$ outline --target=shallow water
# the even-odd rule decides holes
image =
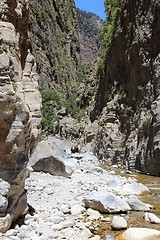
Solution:
[[[156,177],[142,174],[136,174],[135,177],[138,181],[142,183],[148,187],[150,191],[150,194],[146,196],[141,196],[142,201],[143,201],[150,204],[154,206],[154,207],[155,208],[150,211],[160,217],[160,177]]]
[[[152,205],[153,207],[150,212],[155,214],[156,216],[160,217],[160,177],[156,177],[142,174],[135,173],[131,174],[128,174],[123,171],[119,170],[121,169],[118,169],[114,170],[118,175],[126,177],[134,177],[139,182],[145,185],[149,188],[150,192],[149,194],[145,194],[137,197],[145,203]],[[129,214],[123,214],[128,223],[128,227],[131,227],[148,228],[160,230],[160,224],[153,224],[146,221],[145,221],[143,217],[145,212],[141,211],[131,211],[127,213]],[[99,230],[99,234],[101,234],[101,239],[103,240],[116,239],[114,238],[110,238],[111,236],[115,237],[121,233],[121,231],[112,231],[110,225],[112,224],[101,222]],[[113,214],[107,214],[104,216],[112,218]],[[103,166],[103,168],[109,170],[112,169],[108,166]]]

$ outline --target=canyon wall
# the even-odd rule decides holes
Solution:
[[[101,53],[98,70],[99,81],[99,85],[93,110],[91,113],[91,120],[99,119],[99,127],[96,140],[95,152],[102,161],[113,164],[120,164],[125,165],[129,168],[135,168],[145,173],[160,176],[160,162],[159,158],[160,150],[160,89],[159,91],[160,82],[160,5],[159,1],[151,0],[139,0],[135,1],[129,0],[125,1],[121,0],[114,1],[108,0],[106,4],[107,12],[107,19],[103,28],[102,37]]]
[[[28,23],[29,13],[27,0],[1,0],[0,5],[0,190],[0,231],[3,232],[7,230],[10,226],[19,216],[25,212],[27,205],[25,186],[25,172],[29,154],[32,152],[35,146],[40,132],[41,110],[41,97],[38,88],[38,76],[36,72],[36,65],[35,60],[28,48]]]
[[[103,25],[103,21],[95,14],[90,12],[82,11],[84,10],[77,9],[78,28],[78,32],[80,44],[81,55],[83,64],[89,64],[93,63],[98,55],[98,53],[100,45],[100,34],[99,34],[101,26]]]
[[[49,89],[55,89],[59,92],[66,96],[68,95],[72,84],[75,79],[76,72],[78,68],[80,60],[80,49],[77,26],[77,15],[74,0],[68,0],[63,2],[58,0],[52,0],[54,1],[46,0],[47,1],[39,0],[32,0],[30,3],[30,21],[29,25],[31,45],[32,51],[36,59],[37,65],[37,70],[40,77],[39,82],[41,90],[47,91]]]

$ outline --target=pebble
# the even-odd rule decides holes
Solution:
[[[17,235],[18,231],[14,229],[11,229],[9,230],[4,234],[9,237],[9,236],[13,236]]]
[[[71,214],[75,215],[79,215],[82,214],[85,210],[85,208],[78,204],[77,204],[71,207]]]
[[[87,215],[89,215],[88,219],[89,218],[91,220],[96,220],[100,218],[101,218],[101,214],[97,211],[90,208],[88,209],[87,210]]]
[[[70,213],[70,210],[68,206],[64,205],[63,204],[60,208],[60,211],[64,213],[65,214]]]
[[[64,218],[57,215],[54,215],[47,219],[47,222],[51,222],[55,224],[59,224],[60,222],[64,221]]]
[[[47,173],[30,171],[26,180],[26,188],[28,192],[28,203],[36,210],[32,217],[29,213],[25,217],[25,223],[20,227],[16,225],[15,229],[11,229],[4,234],[0,234],[0,240],[45,240],[56,239],[60,240],[64,239],[69,240],[101,240],[100,236],[92,234],[92,230],[98,229],[99,225],[93,225],[93,222],[99,219],[108,223],[112,223],[112,227],[123,229],[127,227],[127,224],[125,219],[119,216],[114,216],[113,220],[109,217],[105,217],[98,211],[91,208],[85,209],[83,202],[84,196],[90,192],[103,192],[101,191],[112,193],[116,195],[116,192],[122,196],[125,191],[121,192],[121,186],[129,186],[135,181],[132,179],[127,179],[116,175],[114,170],[108,171],[101,169],[98,165],[98,160],[92,153],[87,150],[84,154],[75,154],[71,156],[70,152],[64,142],[62,142],[62,146],[66,147],[66,159],[65,157],[65,153],[63,153],[63,161],[68,164],[72,165],[73,161],[78,163],[73,167],[77,167],[70,177],[66,178],[62,176],[53,176]],[[138,185],[133,186],[133,193]],[[113,170],[117,168],[117,166],[113,166]],[[114,239],[112,235],[112,238],[106,238],[109,239]]]

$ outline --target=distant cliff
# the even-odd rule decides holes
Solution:
[[[106,0],[107,15],[107,19],[103,28],[102,34],[101,55],[98,68],[99,86],[95,101],[94,109],[91,114],[91,120],[94,121],[99,115],[99,129],[97,134],[95,151],[100,158],[107,162],[124,164],[131,168],[135,168],[144,172],[156,175],[160,175],[160,162],[159,160],[160,150],[160,88],[159,84],[160,80],[160,1],[148,0],[143,0],[135,1],[129,0],[125,1],[121,0]]]
[[[62,3],[62,1],[53,0],[53,1],[45,0],[47,1],[39,0],[32,0],[30,4],[30,22],[29,26],[30,32],[30,41],[31,49],[36,59],[37,63],[37,70],[40,76],[39,82],[41,90],[56,89],[61,92],[62,92],[65,97],[70,89],[71,82],[75,79],[76,72],[78,68],[80,60],[80,48],[78,35],[77,28],[77,18],[75,5],[73,0],[67,0]]]
[[[73,80],[75,80],[77,72],[81,64],[81,57],[83,64],[90,63],[94,60],[97,55],[99,46],[99,39],[98,32],[102,24],[102,20],[93,13],[89,13],[75,8],[74,0],[68,0],[62,3],[56,0],[52,1],[32,0],[30,4],[30,22],[29,26],[30,32],[31,49],[36,59],[38,68],[38,72],[40,76],[39,82],[42,90],[53,89],[57,89],[65,95],[70,91],[71,85],[74,85]]]
[[[81,55],[83,63],[84,63],[88,64],[93,62],[97,56],[98,54],[100,43],[100,38],[99,31],[103,24],[103,21],[96,15],[90,12],[82,11],[84,10],[77,9],[78,26],[78,30],[80,43]]]
[[[83,91],[81,84],[86,81],[86,76],[89,70],[85,65],[92,62],[97,55],[99,42],[97,34],[102,22],[97,16],[91,13],[87,13],[76,9],[74,0],[60,1],[55,0],[53,1],[32,0],[30,3],[30,20],[29,24],[30,36],[30,48],[37,62],[37,69],[39,76],[39,83],[43,100],[43,118],[42,125],[45,130],[53,132],[57,131],[57,124],[62,116],[60,115],[66,116],[70,115],[77,120],[82,116],[85,110],[83,109],[88,103],[88,97],[79,96]]]

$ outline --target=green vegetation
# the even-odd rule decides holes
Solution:
[[[112,100],[113,100],[113,95],[109,94],[110,93],[106,93],[106,101],[109,102]]]
[[[40,94],[42,94],[42,110],[43,114],[42,123],[42,128],[50,132],[53,132],[54,130],[54,126],[56,122],[57,120],[58,122],[58,118],[55,112],[55,109],[60,109],[61,104],[61,100],[60,97],[56,91],[52,90],[47,90],[49,91],[44,91]]]
[[[52,90],[42,91],[42,110],[43,114],[42,125],[43,129],[48,131],[50,132],[54,132],[55,130],[55,126],[58,122],[60,116],[57,114],[59,110],[63,108],[66,109],[66,116],[70,116],[74,118],[75,120],[79,122],[82,117],[84,116],[85,112],[85,108],[81,108],[81,107],[77,102],[77,94],[81,83],[86,81],[88,73],[89,73],[89,67],[90,66],[81,64],[79,69],[75,78],[75,80],[73,79],[71,83],[67,82],[66,85],[66,89],[68,89],[68,94],[66,95],[64,94],[60,91],[56,90]]]
[[[45,73],[46,77],[43,81],[47,81],[48,85],[53,87],[53,81],[58,86],[54,86],[60,92],[67,95],[66,83],[71,81],[75,79],[75,75],[77,68],[79,64],[79,53],[80,49],[78,35],[76,29],[76,11],[74,7],[70,1],[66,0],[62,5],[60,1],[48,1],[47,3],[43,3],[35,0],[30,0],[30,21],[29,25],[30,31],[30,37],[32,45],[32,49],[36,56],[38,73],[41,74]],[[38,41],[38,48],[37,46]]]
[[[38,9],[37,16],[37,20],[38,20],[40,24],[44,23],[49,20],[49,17],[45,10],[41,7],[41,8]]]
[[[101,41],[100,58],[98,63],[98,67],[97,74],[100,75],[104,69],[106,58],[107,53],[109,49],[109,48],[113,33],[114,33],[116,25],[116,20],[117,14],[120,9],[119,6],[120,0],[105,0],[105,6],[107,18],[104,22],[104,24],[100,31],[101,39],[102,39]]]
[[[81,117],[84,115],[85,111],[85,109],[81,109],[78,105],[77,107],[76,98],[76,93],[73,92],[67,99],[63,97],[55,90],[49,90],[47,91],[43,91],[42,94],[42,113],[43,111],[42,125],[43,129],[48,131],[50,132],[54,132],[55,130],[55,126],[58,122],[59,121],[59,117],[57,113],[59,109],[65,108],[66,110],[66,115],[68,116],[72,116],[76,121],[80,121]]]
[[[130,106],[128,106],[124,108],[125,113],[128,117],[129,116],[133,115],[134,111],[132,107]]]
[[[84,64],[81,63],[79,66],[79,68],[76,75],[76,82],[80,84],[82,81],[86,81],[87,78],[90,70],[90,65]]]
[[[95,14],[91,12],[87,12],[84,10],[78,9],[77,7],[77,12],[83,16],[83,18],[80,18],[81,21],[86,18],[89,19],[95,16]]]
[[[130,47],[132,40],[133,24],[132,22],[129,22],[129,24],[127,28],[127,33],[125,37],[127,41],[127,44],[128,48]],[[127,55],[128,53],[128,49],[126,51]]]
[[[144,90],[144,86],[140,85],[138,87],[139,92],[142,92]]]

